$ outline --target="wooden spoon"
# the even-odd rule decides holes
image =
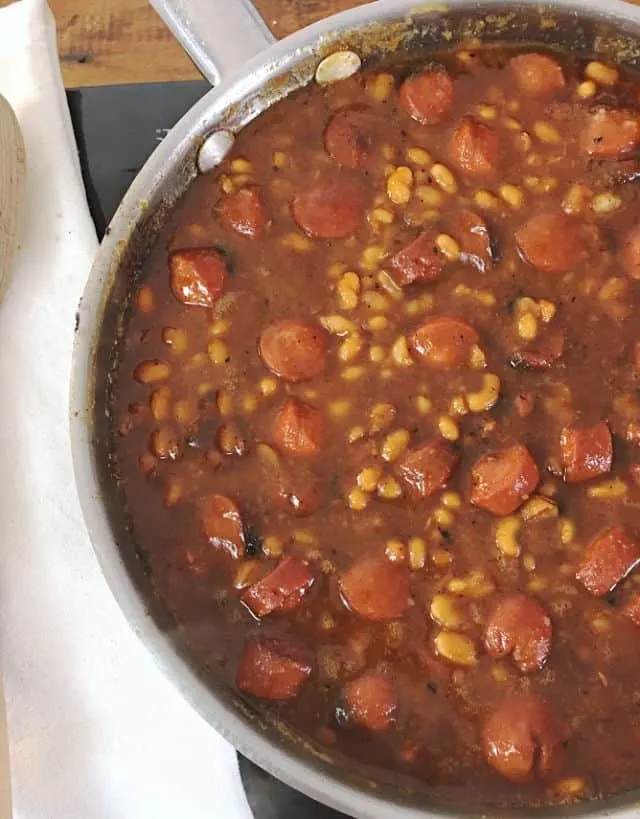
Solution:
[[[12,109],[6,100],[0,95],[0,300],[2,299],[9,281],[12,262],[19,238],[24,197],[26,173],[25,146],[17,119]]]

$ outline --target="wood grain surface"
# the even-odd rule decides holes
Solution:
[[[193,79],[200,75],[146,0],[49,0],[57,22],[59,47],[65,83],[69,87],[96,85]],[[281,37],[334,12],[362,4],[366,0],[255,0],[255,4],[275,35]],[[212,11],[216,9],[216,0],[211,0]],[[9,1],[0,0],[0,6]]]

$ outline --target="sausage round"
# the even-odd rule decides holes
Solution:
[[[249,639],[246,644],[236,674],[236,684],[241,691],[263,699],[278,700],[287,700],[295,697],[312,672],[312,665],[307,653],[292,642],[283,638],[271,638],[258,636]]]
[[[321,374],[325,368],[327,354],[326,335],[324,330],[315,323],[292,320],[281,320],[271,324],[262,333],[259,340],[259,351],[261,359],[268,369],[283,380],[293,383],[309,380]]]
[[[410,76],[402,83],[399,93],[400,104],[411,117],[418,122],[425,125],[432,125],[437,124],[446,118],[450,112],[453,105],[454,84],[448,73],[444,69],[430,68]]]
[[[640,119],[632,112],[601,107],[589,112],[580,134],[580,148],[589,156],[602,159],[622,157],[635,149],[640,142]]]
[[[509,515],[517,509],[535,489],[540,479],[538,468],[528,449],[522,444],[518,443],[509,447],[481,457],[471,469],[471,503],[497,516]]]
[[[615,526],[597,536],[588,546],[582,559],[575,578],[594,596],[601,597],[613,590],[617,584],[635,568],[640,560],[640,550],[634,541],[630,538],[622,527]]]
[[[227,276],[227,269],[225,261],[221,253],[214,248],[201,248],[188,250],[179,250],[172,253],[169,260],[171,290],[176,299],[184,304],[192,306],[212,307],[222,293]]]
[[[315,578],[307,562],[292,556],[285,556],[272,571],[244,591],[241,600],[255,616],[261,618],[273,612],[285,613],[291,611],[300,605],[305,595],[313,585]]]
[[[516,56],[510,60],[509,65],[520,91],[530,96],[544,96],[565,87],[565,80],[562,68],[554,59],[546,55],[534,53],[527,53]]]
[[[456,166],[470,177],[479,178],[491,176],[497,169],[500,153],[500,138],[497,131],[469,116],[465,116],[460,122],[452,135],[450,151],[452,161]]]
[[[259,188],[255,186],[249,186],[239,189],[225,196],[218,205],[218,212],[223,223],[238,234],[253,238],[260,238],[270,223],[262,199]]]
[[[453,316],[441,316],[428,320],[410,336],[409,343],[412,350],[420,357],[421,361],[431,367],[438,369],[446,369],[463,366],[469,364],[473,346],[479,343],[479,336],[475,329],[460,318]]]
[[[323,439],[324,425],[324,419],[321,411],[293,397],[286,399],[276,416],[273,428],[273,438],[277,446],[284,452],[295,457],[302,457],[315,455],[319,453]]]
[[[214,547],[224,549],[234,558],[243,557],[245,550],[245,539],[242,519],[237,505],[229,498],[219,494],[215,494],[207,500],[202,510],[201,517],[202,530],[205,536]]]
[[[511,654],[516,665],[523,673],[533,673],[544,666],[550,654],[552,638],[552,625],[550,617],[544,607],[535,598],[522,594],[516,594],[499,601],[488,616],[484,636],[484,644],[487,651],[492,657],[501,657]]]
[[[491,239],[487,225],[483,218],[471,210],[464,209],[456,212],[448,219],[450,233],[458,240],[461,248],[460,260],[464,263],[472,264],[479,272],[484,273],[491,269],[493,262],[493,254],[491,246]]]
[[[579,222],[574,218],[560,211],[542,212],[532,217],[516,231],[515,237],[518,250],[526,261],[543,272],[552,273],[564,273],[583,260],[586,254],[586,248]]]
[[[425,498],[430,496],[440,489],[444,488],[459,461],[459,457],[450,446],[443,442],[429,443],[417,450],[411,451],[404,455],[398,463],[396,469],[398,476],[407,487],[412,495],[419,498]]]
[[[430,281],[439,277],[444,269],[444,260],[435,244],[436,235],[431,229],[423,232],[413,241],[396,253],[391,259],[391,264],[396,282],[401,286],[407,285],[417,281]]]
[[[488,763],[503,776],[513,782],[519,783],[528,780],[535,774],[546,776],[552,771],[562,743],[565,738],[565,732],[546,702],[533,694],[522,694],[513,696],[500,704],[496,710],[486,721],[483,732],[483,744],[485,757]]]
[[[568,483],[575,483],[585,481],[608,473],[612,467],[613,449],[612,436],[606,421],[601,421],[592,427],[567,427],[562,430],[560,441],[560,446],[564,480]]]
[[[352,180],[342,177],[319,182],[315,186],[295,196],[291,206],[293,218],[300,228],[311,238],[326,239],[334,239],[346,237],[355,231],[361,223],[364,211],[361,188]]]
[[[379,732],[387,730],[394,724],[397,707],[397,696],[393,685],[387,676],[379,673],[370,672],[348,682],[344,687],[342,693],[344,716],[348,722],[365,728],[371,731]]]
[[[347,607],[365,619],[376,621],[396,619],[403,615],[409,604],[409,573],[406,567],[392,563],[383,557],[365,556],[352,565],[340,578],[338,584],[342,598]]]
[[[325,131],[324,141],[327,153],[339,164],[354,169],[365,167],[370,157],[373,117],[371,110],[363,106],[349,106],[339,111],[332,116]]]

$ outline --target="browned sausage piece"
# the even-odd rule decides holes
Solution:
[[[551,57],[536,53],[520,54],[510,60],[509,66],[515,77],[519,89],[525,94],[532,96],[540,96],[549,94],[565,86],[565,80],[561,66]]]
[[[326,335],[324,330],[315,323],[292,320],[281,320],[271,324],[262,333],[259,340],[259,354],[264,364],[270,371],[284,380],[293,383],[309,380],[321,374],[325,368],[327,353]]]
[[[201,519],[203,533],[213,546],[224,549],[234,558],[242,557],[245,551],[245,540],[242,519],[237,505],[226,496],[215,494],[204,504]]]
[[[522,594],[516,594],[505,598],[496,605],[490,614],[486,624],[484,639],[485,648],[490,655],[497,658],[511,654],[515,663],[523,673],[532,673],[541,669],[545,664],[551,651],[552,631],[551,619],[543,606],[535,598]]]
[[[559,331],[545,333],[542,339],[537,342],[535,348],[530,348],[514,352],[510,359],[510,365],[515,368],[534,369],[549,369],[563,357],[565,346],[565,335],[560,329]]]
[[[622,610],[622,614],[629,619],[636,627],[640,628],[640,594],[636,594],[626,603]]]
[[[461,249],[460,259],[463,263],[472,264],[479,272],[484,273],[491,269],[493,262],[493,256],[490,235],[486,223],[482,217],[470,210],[463,209],[454,213],[448,220],[449,231],[457,240]]]
[[[428,320],[410,336],[409,343],[412,350],[421,358],[422,362],[433,368],[444,369],[463,366],[469,364],[473,346],[478,344],[479,336],[475,329],[458,317],[452,316],[441,316]]]
[[[252,238],[260,238],[270,223],[265,210],[259,188],[255,186],[248,186],[239,189],[225,196],[218,205],[218,212],[223,223],[229,228],[242,235]]]
[[[407,285],[419,280],[430,281],[439,277],[444,269],[444,259],[435,246],[435,240],[436,234],[430,229],[420,234],[415,240],[395,254],[391,259],[391,264],[396,282],[401,286]]]
[[[640,225],[634,225],[625,235],[622,241],[622,245],[618,255],[622,267],[627,275],[636,280],[640,280]]]
[[[280,700],[287,700],[295,697],[304,683],[311,675],[312,667],[308,654],[289,640],[264,637],[252,637],[246,643],[236,676],[236,684],[241,691],[263,699]]]
[[[472,468],[471,503],[497,516],[509,515],[516,510],[535,489],[540,479],[538,468],[529,451],[523,444],[517,443],[507,448],[481,457]]]
[[[341,177],[319,182],[314,187],[295,196],[292,203],[292,215],[299,227],[310,237],[322,239],[335,239],[348,236],[356,230],[362,221],[363,213],[363,201],[361,189],[354,181]]]
[[[285,556],[271,572],[248,588],[242,595],[242,601],[256,617],[261,618],[273,612],[288,612],[300,605],[304,596],[314,583],[315,578],[307,562],[292,556]]]
[[[424,446],[419,449],[408,452],[398,463],[396,469],[398,475],[401,480],[408,488],[411,494],[420,498],[425,498],[445,487],[454,469],[459,461],[459,457],[450,446],[443,442],[436,442]]]
[[[273,438],[277,446],[286,453],[296,457],[312,456],[320,452],[324,429],[324,419],[321,411],[300,401],[294,396],[286,399],[276,416],[273,429]]]
[[[597,536],[587,548],[575,577],[592,595],[600,597],[606,595],[625,577],[633,570],[640,560],[640,551],[635,543],[626,533],[622,527],[615,526]]]
[[[399,92],[399,99],[402,106],[413,119],[422,124],[429,125],[437,124],[446,118],[450,112],[453,105],[454,84],[448,73],[444,69],[430,68],[410,76],[403,82]]]
[[[584,259],[587,251],[578,220],[557,210],[538,214],[532,217],[516,231],[515,238],[518,249],[525,260],[534,267],[544,272],[553,273],[562,273],[570,271],[572,267]]]
[[[364,106],[350,106],[340,110],[332,116],[326,128],[324,140],[327,153],[339,164],[350,168],[357,169],[366,165],[370,157],[373,118],[371,110]]]
[[[169,260],[171,289],[176,299],[184,304],[194,306],[211,307],[221,294],[227,277],[227,270],[224,258],[217,250],[210,248],[179,250],[172,253]]]
[[[465,116],[460,122],[452,135],[450,152],[452,161],[456,166],[470,177],[479,178],[490,176],[496,171],[498,165],[500,152],[500,137],[497,131],[469,116]]]
[[[396,619],[403,615],[409,604],[409,573],[406,567],[392,563],[383,557],[365,556],[352,565],[339,579],[339,589],[344,602],[349,609],[366,619],[375,621]]]
[[[589,112],[586,116],[586,120],[580,134],[580,148],[589,155],[596,158],[614,158],[623,156],[634,150],[640,142],[640,121],[636,115],[630,111],[609,109],[601,107]]]
[[[582,482],[607,473],[611,470],[613,453],[612,436],[606,421],[601,421],[597,424],[589,427],[566,427],[561,431],[560,444],[564,480],[568,483]]]
[[[544,776],[551,772],[566,735],[557,719],[545,701],[532,694],[520,694],[503,701],[485,723],[483,734],[484,753],[488,763],[503,776],[513,782],[524,782],[536,774]]]
[[[387,730],[394,724],[397,707],[397,696],[393,685],[387,676],[379,673],[370,672],[348,682],[343,688],[342,695],[346,720],[350,723],[363,727],[371,731],[378,732]]]

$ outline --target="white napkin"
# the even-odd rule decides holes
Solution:
[[[68,439],[68,386],[75,311],[97,244],[86,204],[56,53],[54,24],[44,0],[23,0],[0,11],[0,91],[14,107],[24,132],[28,166],[27,221],[10,288],[0,310],[0,651],[7,709],[14,816],[18,819],[243,819],[251,816],[241,785],[234,750],[179,697],[126,623],[101,576],[87,537],[75,493]]]

